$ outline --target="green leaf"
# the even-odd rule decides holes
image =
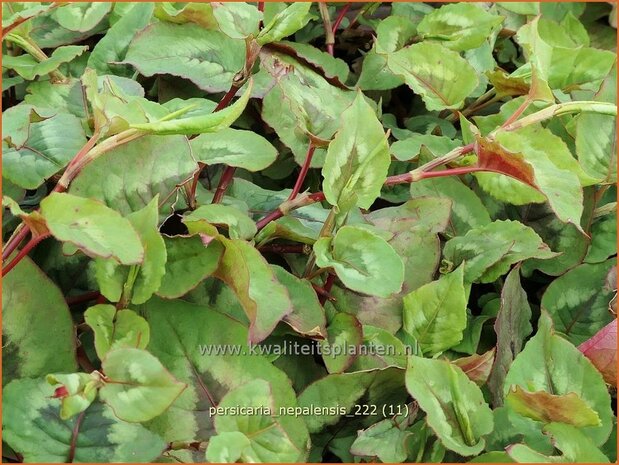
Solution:
[[[513,153],[522,154],[525,164],[531,167],[534,175],[533,186],[539,190],[547,199],[551,207],[561,221],[579,226],[583,210],[583,195],[578,176],[582,171],[561,140],[547,130],[539,128],[529,127],[516,131],[507,133],[503,132],[498,134],[497,139],[502,146]],[[477,175],[483,189],[488,189],[482,180],[483,173]],[[511,200],[500,195],[499,200]],[[556,150],[556,147],[563,146],[563,150]],[[547,149],[554,146],[555,150]],[[496,191],[492,191],[493,196]]]
[[[533,20],[518,31],[517,40],[523,47],[531,62],[540,73],[542,79],[546,80],[552,89],[573,90],[604,79],[608,75],[617,58],[613,52],[588,47],[583,44],[581,37],[575,38],[556,22],[541,17]]]
[[[214,435],[213,416],[209,411],[209,407],[216,407],[227,392],[257,379],[269,382],[275,409],[296,406],[296,395],[287,376],[271,364],[267,357],[257,352],[252,354],[248,345],[248,331],[245,325],[207,306],[201,306],[181,301],[166,301],[151,299],[143,308],[144,314],[151,327],[151,338],[149,349],[180,380],[188,384],[188,388],[183,392],[169,409],[150,423],[151,429],[159,433],[168,442],[178,441],[197,442],[207,441]],[[277,420],[301,453],[294,461],[304,461],[304,450],[309,439],[307,429],[302,419],[293,415],[283,415]],[[238,348],[239,352],[216,352],[225,346]],[[245,415],[240,415],[237,420],[252,420]],[[178,450],[179,455],[191,452]],[[204,460],[202,455],[193,460]]]
[[[398,463],[405,462],[408,455],[408,443],[413,433],[409,431],[400,429],[391,419],[386,419],[376,423],[367,429],[359,431],[357,437],[351,447],[351,453],[355,455],[370,457],[376,457],[384,463]]]
[[[211,134],[206,133],[192,139],[190,143],[195,159],[208,164],[224,164],[245,169],[254,172],[263,170],[274,163],[277,157],[277,149],[263,137],[254,132],[227,128]]]
[[[116,348],[108,352],[102,362],[102,368],[105,374],[105,383],[100,389],[99,393],[101,400],[110,406],[116,416],[124,421],[135,422],[142,422],[147,421],[159,415],[168,408],[187,386],[172,376],[156,357],[144,350],[133,348]]]
[[[84,373],[72,373],[70,374],[51,374],[46,376],[47,382],[53,386],[60,384],[56,389],[53,397],[61,399],[60,419],[64,420],[70,418],[82,412],[88,408],[96,398],[98,381],[96,376],[91,375]]]
[[[494,407],[500,407],[503,403],[503,397],[505,377],[514,359],[521,351],[525,338],[531,334],[532,330],[530,321],[532,313],[526,294],[521,285],[519,267],[515,267],[508,275],[501,291],[501,305],[494,326],[497,337],[495,360],[488,381],[488,385],[492,396]]]
[[[212,241],[206,246],[198,236],[188,237],[175,237],[171,238],[164,236],[164,241],[167,252],[167,258],[164,274],[159,288],[155,293],[160,296],[169,299],[181,297],[197,286],[205,279],[214,274],[218,267],[224,250],[220,242]]]
[[[410,187],[411,196],[414,198],[422,198],[426,196],[445,198],[451,200],[452,204],[452,212],[447,229],[451,236],[461,235],[474,228],[485,226],[491,222],[490,216],[486,208],[476,193],[465,184],[454,177],[445,177],[443,178],[431,178],[412,183]]]
[[[129,10],[115,23],[110,27],[103,38],[101,38],[92,51],[88,59],[87,66],[94,69],[100,74],[120,74],[130,78],[131,74],[122,69],[123,68],[115,63],[124,60],[130,43],[136,33],[149,24],[153,15],[154,7],[154,3],[150,2],[146,3],[137,3]]]
[[[273,18],[269,23],[265,25],[257,36],[256,40],[261,46],[272,42],[276,42],[296,32],[307,24],[310,19],[309,12],[311,6],[311,2],[294,2],[277,14]]]
[[[581,229],[581,225],[587,227],[593,209],[592,204],[593,196],[584,190],[584,210],[580,225],[566,224],[559,220],[548,203],[523,205],[520,210],[523,223],[535,230],[549,247],[560,255],[551,259],[543,260],[532,259],[523,265],[523,274],[528,275],[532,269],[536,269],[551,276],[558,276],[581,263],[586,254],[590,244],[590,240]],[[595,240],[595,234],[590,233],[591,239]]]
[[[146,301],[159,289],[166,270],[165,266],[167,258],[165,243],[158,230],[158,197],[156,196],[146,207],[128,215],[127,218],[139,234],[144,250],[144,258],[138,269],[119,265],[114,260],[96,259],[95,264],[95,271],[98,283],[102,294],[112,302],[118,302],[123,294],[134,304],[140,304]]]
[[[49,118],[42,119],[30,105],[20,105],[3,111],[3,127],[2,160],[3,176],[18,186],[28,189],[35,189],[47,179],[64,168],[79,151],[86,142],[84,131],[79,121],[75,116],[64,113],[60,113]]]
[[[270,334],[281,319],[292,312],[293,308],[292,303],[286,288],[277,281],[276,277],[266,261],[256,249],[245,241],[236,239],[231,240],[222,237],[218,239],[223,243],[225,250],[215,276],[225,282],[233,289],[244,309],[250,322],[249,331],[249,340],[253,343],[257,343],[263,340]]]
[[[604,326],[612,321],[613,317],[609,312],[609,304],[615,293],[605,285],[608,274],[617,261],[612,259],[598,264],[583,264],[574,268],[550,283],[542,297],[541,304],[544,309],[548,311],[555,325],[555,329],[565,335],[575,345],[580,344],[591,337]]]
[[[187,226],[191,234],[198,232],[200,229],[200,225],[204,223],[217,226],[226,226],[230,239],[250,239],[255,235],[257,231],[255,223],[246,215],[234,207],[217,204],[202,205],[189,214],[183,217],[183,221]]]
[[[257,34],[261,18],[261,14],[256,6],[242,2],[236,3],[215,3],[212,5],[213,13],[221,31],[230,37],[236,39],[244,39],[249,36]]]
[[[403,77],[407,85],[412,88],[414,92],[420,95],[429,111],[460,108],[463,104],[466,97],[470,95],[477,86],[478,80],[474,68],[456,53],[438,44],[426,42],[409,46],[389,55],[387,63],[390,70],[394,73]]]
[[[446,360],[432,359],[425,359],[411,355],[406,373],[406,388],[415,399],[422,410],[426,412],[426,420],[429,426],[433,429],[445,447],[461,455],[468,456],[475,455],[482,451],[485,445],[484,436],[493,430],[493,419],[492,412],[486,403],[479,387],[465,375],[463,371]]]
[[[30,258],[26,257],[3,279],[2,305],[3,311],[3,384],[17,378],[39,377],[51,372],[71,372],[77,369],[73,323],[69,309],[61,292],[55,285]]]
[[[84,314],[84,321],[93,329],[95,341],[95,348],[99,359],[103,360],[108,351],[115,348],[132,348],[145,349],[148,345],[150,337],[150,329],[146,320],[131,310],[118,310],[112,305],[104,304],[100,304],[91,307],[86,310]]]
[[[392,406],[402,404],[406,398],[406,393],[403,389],[403,371],[396,368],[388,368],[383,370],[363,371],[351,373],[331,374],[322,378],[311,384],[301,392],[298,399],[299,407],[306,410],[303,417],[310,433],[317,433],[328,426],[337,424],[340,419],[348,414],[361,414],[354,406],[367,404],[376,405],[376,412],[382,412],[382,405]],[[311,413],[314,406],[321,406],[320,415]]]
[[[465,288],[463,283],[464,267],[461,266],[453,272],[443,276],[438,280],[422,286],[404,297],[403,329],[414,337],[424,353],[433,356],[446,350],[458,344],[462,339],[463,331],[467,323],[466,311],[467,301]]]
[[[71,243],[87,255],[95,257],[111,258],[122,264],[130,265],[143,263],[144,255],[144,250],[138,234],[130,222],[116,211],[109,208],[97,201],[65,193],[52,193],[41,202],[41,212],[52,235],[60,241]]]
[[[39,61],[30,55],[26,54],[17,56],[3,55],[2,60],[2,67],[14,71],[23,78],[27,80],[33,80],[38,76],[42,76],[50,73],[58,69],[62,64],[70,62],[84,53],[88,48],[84,46],[67,46],[56,48],[49,58]]]
[[[403,77],[395,74],[387,65],[387,54],[378,53],[375,45],[364,57],[362,67],[357,86],[364,91],[371,90],[387,90],[396,88],[404,83]],[[385,21],[390,18],[389,16]]]
[[[444,5],[425,16],[419,24],[417,30],[424,40],[435,40],[451,50],[462,51],[478,47],[492,35],[505,18],[490,13],[479,6],[467,3],[453,3],[455,4]]]
[[[172,204],[176,201],[175,194],[181,184],[191,178],[197,166],[191,155],[191,150],[186,138],[182,136],[159,136],[149,135],[119,146],[102,156],[87,164],[71,184],[69,192],[76,195],[100,200],[110,207],[126,215],[144,208],[159,194],[161,201],[160,209],[163,213],[163,219],[169,215]],[[101,182],[101,173],[105,173],[111,182]]]
[[[210,3],[187,3],[157,2],[155,9],[155,17],[163,21],[178,24],[194,23],[208,30],[213,30],[219,28],[213,12],[213,5]]]
[[[256,413],[242,417],[232,414],[216,414],[215,419],[215,427],[218,434],[235,432],[239,432],[249,439],[249,444],[241,449],[240,460],[245,463],[292,462],[299,456],[300,452],[277,420],[280,415],[279,411],[275,410],[273,398],[271,396],[271,388],[268,382],[261,379],[257,379],[234,389],[227,394],[217,406],[223,409],[241,406],[255,409]]]
[[[60,26],[72,31],[83,32],[90,31],[109,13],[112,8],[113,4],[106,2],[96,3],[79,3],[62,6],[53,12],[53,16]]]
[[[130,44],[124,62],[132,65],[144,76],[168,74],[190,80],[200,88],[209,92],[222,92],[228,90],[235,74],[243,67],[245,55],[245,41],[232,39],[220,32],[206,29],[196,24],[175,24],[160,22],[151,25],[140,32]]]
[[[538,324],[538,330],[535,336],[529,340],[524,349],[514,360],[506,377],[504,385],[504,395],[517,386],[527,391],[544,391],[556,395],[565,395],[574,393],[590,406],[598,415],[602,425],[583,427],[579,429],[597,445],[603,444],[611,433],[613,415],[610,404],[610,397],[602,376],[588,360],[571,343],[554,333],[551,318],[543,311]]]
[[[508,393],[505,399],[507,407],[521,415],[545,423],[558,422],[572,425],[577,427],[596,426],[600,426],[600,419],[598,415],[591,407],[575,394],[571,393],[564,395],[556,395],[550,394],[544,391],[528,392],[517,386]]]
[[[3,439],[9,446],[22,455],[25,462],[40,463],[79,462],[83,463],[104,461],[112,463],[137,461],[146,462],[155,460],[167,446],[160,437],[138,424],[125,422],[118,419],[109,407],[99,402],[93,403],[80,417],[63,420],[59,417],[60,400],[52,398],[55,389],[43,380],[29,379],[12,381],[3,392]]]
[[[386,136],[381,124],[372,108],[366,101],[362,93],[358,93],[353,103],[342,114],[342,125],[333,140],[329,145],[322,172],[324,178],[323,187],[327,201],[332,205],[336,205],[344,212],[354,205],[368,209],[380,193],[381,188],[386,178],[390,160],[389,149]]]
[[[551,258],[555,255],[533,230],[516,221],[502,220],[504,221],[495,221],[485,226],[470,230],[466,235],[453,238],[446,243],[443,252],[444,258],[456,267],[465,261],[465,282],[492,282],[509,271],[511,265],[529,258]]]
[[[325,311],[319,301],[316,293],[308,280],[298,278],[281,267],[276,265],[270,265],[278,281],[286,287],[293,305],[292,313],[285,316],[283,320],[293,329],[300,334],[311,337],[320,336],[325,337],[327,333],[326,324]]]
[[[131,124],[130,127],[152,134],[167,135],[181,134],[186,135],[217,132],[230,126],[243,112],[249,100],[253,86],[253,81],[250,79],[246,89],[241,97],[233,104],[217,112],[181,118],[170,119],[165,121],[137,124]]]
[[[222,432],[210,438],[206,452],[206,458],[209,463],[234,463],[239,461],[245,450],[252,444],[245,434],[237,431]]]
[[[608,458],[597,448],[593,442],[578,429],[572,426],[559,423],[550,423],[543,430],[553,438],[553,443],[557,449],[564,453],[560,456],[546,456],[538,452],[523,444],[518,444],[508,447],[507,452],[511,458],[518,462],[530,463],[535,462],[541,463],[548,462],[583,463],[609,463]]]
[[[361,325],[355,317],[346,313],[338,312],[330,321],[327,327],[327,336],[325,340],[320,341],[321,347],[322,358],[329,373],[340,373],[347,370],[357,357],[357,352],[351,353],[352,348],[356,349],[362,345],[363,341],[363,333]]]
[[[354,226],[345,226],[340,228],[334,238],[321,238],[314,245],[317,265],[321,267],[332,267],[337,275],[347,287],[358,292],[381,297],[386,297],[401,290],[404,277],[404,267],[401,259],[392,247],[381,237],[367,229]]]
[[[585,113],[577,116],[576,129],[576,152],[579,161],[585,171],[590,175],[600,180],[612,183],[616,182],[617,177],[616,148],[616,119],[610,116],[591,113]],[[603,83],[594,98],[597,101],[616,103],[616,89],[617,85],[616,74],[615,66]]]
[[[376,32],[376,51],[381,54],[394,52],[404,47],[411,38],[415,35],[416,29],[415,24],[408,19],[402,16],[393,15],[386,18],[377,25]]]
[[[262,119],[275,130],[283,143],[292,150],[296,161],[300,166],[304,163],[311,135],[326,141],[330,140],[341,125],[342,110],[350,106],[356,95],[355,93],[336,85],[332,80],[328,81],[323,76],[287,55],[262,50],[261,55],[260,66],[273,80],[273,86],[263,98]],[[323,165],[326,149],[317,148],[312,159],[311,167],[319,167]]]
[[[614,213],[594,222],[591,228],[591,237],[592,239],[590,247],[585,258],[585,262],[590,263],[598,263],[604,261],[611,256],[616,254],[617,222],[617,215]]]

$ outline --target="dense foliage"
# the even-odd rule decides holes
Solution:
[[[616,266],[616,36],[614,7],[607,3],[329,3],[3,3],[3,435],[5,460],[32,462],[469,462],[603,462],[616,460]]]

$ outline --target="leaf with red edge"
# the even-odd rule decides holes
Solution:
[[[617,387],[617,320],[615,319],[599,331],[592,337],[578,346],[578,348],[593,364],[602,374],[605,381],[613,386]]]

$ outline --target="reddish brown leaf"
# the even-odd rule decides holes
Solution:
[[[515,96],[528,95],[530,87],[523,78],[511,77],[504,71],[500,69],[497,69],[486,73],[487,76],[490,82],[496,90],[497,94],[505,96]]]
[[[499,143],[493,140],[486,138],[478,138],[475,145],[475,151],[478,157],[477,165],[484,170],[500,173],[514,178],[537,189],[533,167],[527,162],[521,154],[511,152],[506,149]]]
[[[594,365],[600,371],[603,376],[605,381],[613,386],[617,387],[617,319],[613,321],[600,330],[592,337],[581,344],[578,348]]]
[[[600,419],[597,413],[583,400],[576,394],[572,392],[565,395],[554,395],[544,391],[529,392],[524,390],[519,386],[515,386],[515,389],[511,390],[506,397],[506,403],[513,410],[524,416],[547,423],[556,422],[571,424],[577,427],[595,426],[600,424]]]
[[[451,362],[459,367],[460,367],[471,380],[480,386],[486,383],[494,361],[495,350],[494,348],[482,354],[474,354],[470,356],[457,359]]]

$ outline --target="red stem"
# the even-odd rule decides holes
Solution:
[[[420,173],[421,176],[420,179],[424,179],[440,177],[454,176],[468,174],[473,172],[486,171],[491,171],[485,168],[477,166],[471,166],[467,167],[464,167],[437,171],[425,172]]]
[[[418,177],[413,180],[413,174],[409,172],[402,174],[388,177],[383,185],[388,186],[411,183],[416,180],[439,177],[461,175],[479,171],[492,171],[488,169],[476,166],[471,166],[438,171],[423,172],[417,173]],[[258,230],[263,229],[267,224],[284,216],[284,213],[278,208],[259,220],[256,224]],[[323,192],[317,192],[309,195],[308,200],[303,206],[322,201],[326,198]]]
[[[25,224],[20,232],[10,239],[8,243],[4,246],[2,257],[4,262],[14,251],[27,236],[30,231],[29,225]],[[68,164],[67,169],[74,165],[93,148],[97,141],[99,136],[99,132],[97,129],[88,141],[82,147]],[[62,192],[66,191],[66,187],[58,184],[54,187],[53,192]]]
[[[83,303],[98,299],[100,295],[101,295],[99,291],[91,291],[86,293],[74,296],[65,297],[66,302],[69,306]]]
[[[224,171],[221,177],[212,201],[213,204],[219,203],[222,199],[227,189],[233,178],[235,171],[235,167],[228,166]]]
[[[43,240],[50,236],[50,234],[43,234],[39,236],[31,238],[29,242],[24,246],[13,260],[2,269],[2,276],[4,276],[14,268],[23,258]]]
[[[284,216],[284,214],[279,208],[271,212],[266,216],[259,220],[256,224],[257,230],[259,231],[264,228],[267,224],[280,218]]]
[[[2,258],[4,262],[14,251],[24,239],[29,235],[30,229],[27,224],[23,224],[23,228],[14,236],[12,237],[6,245],[3,251]]]
[[[235,173],[235,167],[228,166],[225,170],[221,177],[212,201],[212,203],[219,203],[222,199]],[[229,90],[224,96],[213,111],[214,112],[220,111],[228,106],[240,88],[233,84]]]
[[[225,108],[229,105],[231,101],[237,93],[240,88],[236,86],[232,85],[228,92],[224,95],[218,104],[212,112],[216,112],[221,110]]]
[[[264,12],[264,5],[265,7],[264,3],[266,2],[258,2],[258,9],[260,12]]]
[[[328,53],[332,56],[334,56],[334,44],[328,43],[330,44],[326,44],[327,50]]]
[[[352,3],[349,2],[343,7],[338,16],[333,24],[332,30],[334,34],[335,34],[346,14],[350,8],[352,4]]]
[[[517,120],[522,114],[527,109],[531,102],[527,96],[523,102],[515,111],[505,122],[501,127],[503,128],[508,126]]]
[[[304,163],[302,167],[292,191],[287,200],[292,200],[297,197],[300,191],[308,171],[310,167],[312,158],[315,150],[315,146],[310,142]]]
[[[330,293],[335,279],[335,275],[331,273],[328,273],[323,289],[326,293],[324,294],[319,295],[319,302],[323,305],[325,304],[327,300],[332,300],[332,296],[331,298]]]

